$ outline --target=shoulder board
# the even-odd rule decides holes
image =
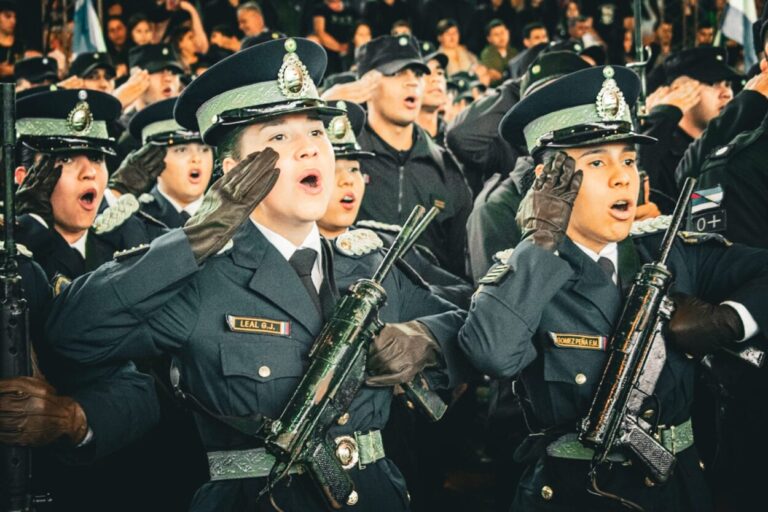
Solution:
[[[399,233],[403,227],[395,224],[389,224],[380,222],[373,220],[361,220],[356,223],[356,227],[365,228],[382,231],[385,231],[393,233]]]
[[[19,254],[31,259],[33,258],[33,253],[27,247],[22,244],[17,243],[16,244],[15,243],[16,249]],[[0,240],[0,250],[4,250],[4,241]]]
[[[632,226],[630,230],[630,235],[635,238],[664,231],[669,227],[672,217],[669,215],[662,215],[657,217],[633,222]]]
[[[122,194],[114,205],[109,207],[95,219],[92,229],[95,234],[102,234],[110,232],[119,227],[130,217],[139,210],[140,204],[136,197],[131,194]]]
[[[497,263],[489,269],[486,275],[479,279],[478,284],[484,285],[487,284],[495,284],[501,281],[505,275],[509,272],[510,266],[505,263]]]
[[[143,193],[139,196],[138,201],[142,204],[147,204],[151,203],[155,201],[155,197],[152,195],[148,193]]]
[[[726,246],[727,248],[734,244],[723,236],[717,233],[708,233],[685,231],[680,231],[677,235],[685,244],[695,245],[705,243],[710,241],[714,241]]]
[[[116,251],[113,256],[115,261],[122,261],[129,258],[146,253],[150,248],[149,244],[142,244],[134,248],[129,249],[120,251]]]
[[[383,242],[379,236],[374,232],[368,229],[354,229],[335,237],[334,246],[338,252],[346,256],[362,256],[370,253],[383,247]]]
[[[493,256],[494,262],[506,264],[509,259],[513,253],[514,248],[509,248],[504,250],[496,252]]]

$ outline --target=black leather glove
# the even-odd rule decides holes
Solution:
[[[132,151],[122,162],[119,169],[111,176],[108,187],[124,194],[132,194],[137,197],[143,193],[148,192],[154,185],[158,177],[165,168],[166,147],[151,144],[147,144],[137,150]]]
[[[16,210],[18,215],[34,213],[38,215],[47,223],[49,228],[53,228],[53,214],[50,197],[61,175],[62,166],[55,166],[55,157],[51,155],[43,155],[40,160],[29,169],[27,175],[15,194]]]
[[[80,405],[70,397],[59,396],[51,385],[43,379],[34,377],[20,377],[0,381],[0,443],[35,447],[47,445],[65,437],[73,444],[78,445],[87,436],[88,426],[86,416]]]
[[[671,297],[675,304],[675,309],[668,326],[668,330],[671,342],[682,351],[691,355],[698,356],[716,352],[726,343],[738,341],[744,337],[744,329],[742,321],[736,310],[726,305],[713,305],[696,297],[683,294],[673,294]]]
[[[270,191],[279,177],[279,170],[274,167],[280,155],[269,147],[263,151],[252,153],[236,165],[232,170],[216,181],[206,193],[201,206],[193,217],[188,220],[183,229],[188,238],[198,265],[223,248],[235,232]]]
[[[438,344],[424,325],[415,320],[411,322],[386,324],[370,346],[367,363],[367,368],[370,375],[365,381],[369,386],[391,386],[411,382],[418,372],[429,366],[433,366],[438,363],[440,350]]]
[[[523,232],[524,238],[530,237],[535,244],[550,251],[555,251],[558,247],[565,235],[574,202],[581,184],[583,176],[583,172],[575,169],[575,161],[565,153],[561,151],[548,153],[545,157],[543,172],[535,180],[531,188],[526,195],[519,209],[517,216],[517,221]]]

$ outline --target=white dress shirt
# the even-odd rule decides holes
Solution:
[[[311,278],[318,293],[323,280],[322,263],[322,254],[320,234],[316,224],[313,224],[312,229],[303,242],[297,247],[290,241],[281,235],[251,219],[254,224],[271,244],[275,247],[282,256],[288,261],[294,253],[296,251],[303,248],[308,248],[313,250],[317,253],[317,257],[311,273]]]
[[[191,203],[184,207],[179,204],[164,191],[162,186],[159,180],[157,186],[159,192],[174,208],[179,214],[183,211],[187,212],[191,217],[197,212],[201,205],[203,201],[203,195]]]

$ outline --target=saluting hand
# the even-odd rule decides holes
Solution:
[[[55,165],[55,157],[51,155],[43,155],[39,161],[30,168],[23,182],[18,189],[15,196],[17,213],[21,215],[33,213],[39,215],[51,228],[53,225],[53,214],[50,197],[61,175],[62,167]]]
[[[109,187],[121,194],[132,194],[138,196],[150,190],[165,167],[166,147],[151,144],[147,144],[137,150],[132,151],[123,161],[118,169],[111,177],[109,181]]]
[[[269,147],[263,151],[251,153],[231,170],[213,184],[205,195],[201,206],[195,215],[189,219],[183,229],[188,238],[198,265],[223,248],[235,232],[270,191],[279,177],[279,169],[275,168],[279,155]]]
[[[517,221],[524,234],[524,238],[530,237],[535,244],[549,251],[555,251],[565,236],[574,202],[581,184],[583,176],[582,171],[575,169],[575,161],[564,152],[556,151],[545,155],[544,167],[521,203],[517,216]]]

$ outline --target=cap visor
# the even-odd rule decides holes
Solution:
[[[96,63],[87,67],[78,75],[80,78],[84,78],[95,70],[100,68],[110,72],[114,78],[116,71],[115,67],[105,63]]]
[[[182,66],[178,62],[172,61],[154,61],[146,64],[143,69],[144,69],[150,73],[155,73],[167,69],[175,72],[179,74],[184,74],[184,70]]]
[[[556,142],[548,143],[544,146],[534,149],[534,151],[550,148],[565,148],[582,147],[607,144],[611,143],[624,142],[640,144],[652,144],[658,142],[657,138],[633,132],[608,135],[601,134],[600,132],[591,132],[591,133],[573,137],[572,139],[563,139]]]
[[[85,152],[90,153],[98,153],[113,156],[117,155],[113,146],[113,142],[97,139],[74,137],[62,137],[50,138],[43,137],[25,140],[24,144],[39,152],[52,154]]]
[[[406,68],[410,68],[421,71],[427,74],[431,73],[427,65],[426,66],[422,60],[414,59],[400,59],[381,64],[375,68],[383,74],[386,75],[393,75]]]

